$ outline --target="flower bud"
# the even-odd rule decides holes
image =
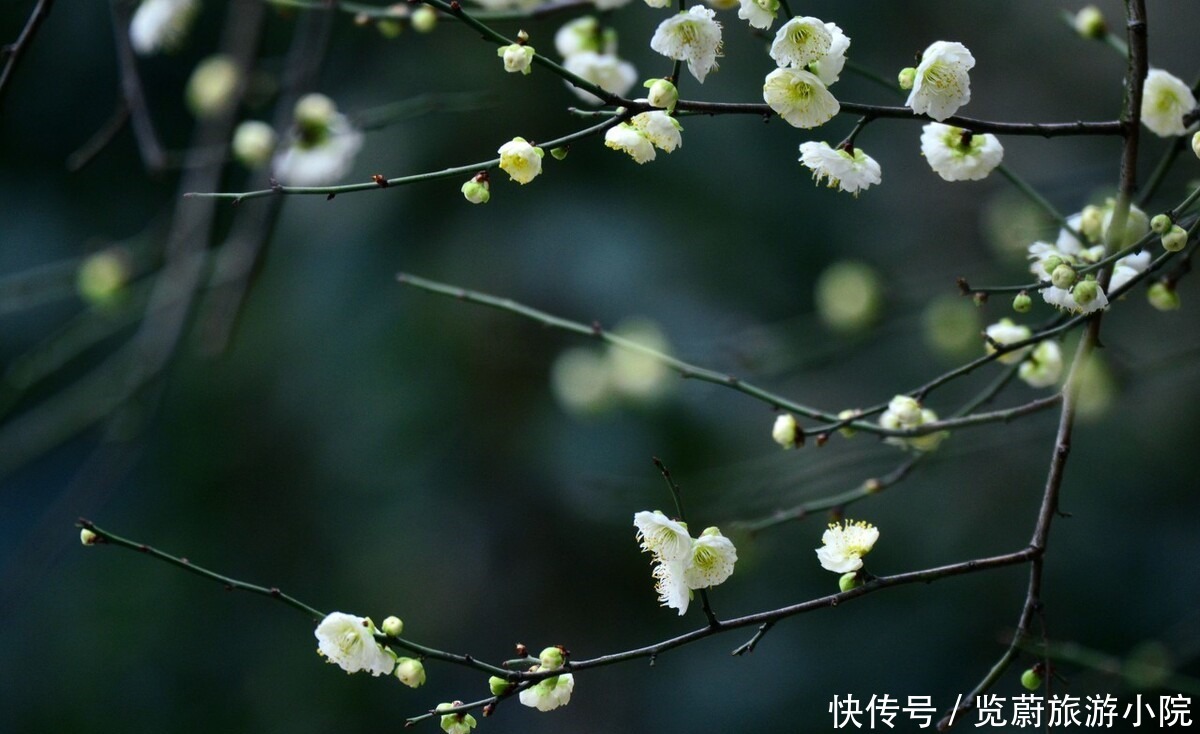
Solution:
[[[420,33],[429,33],[436,27],[438,20],[438,12],[432,7],[424,4],[413,11],[410,21],[414,30]]]
[[[568,156],[569,148],[560,146],[560,147],[551,148],[550,153],[553,158],[560,161],[565,159]]]
[[[647,100],[650,105],[656,108],[665,109],[672,113],[679,98],[677,87],[670,81],[666,79],[655,79],[644,82],[644,86],[649,90]]]
[[[421,661],[410,657],[399,657],[394,672],[397,678],[405,685],[414,689],[418,688],[426,682],[426,675],[424,667]],[[385,630],[387,626],[386,619],[384,624]]]
[[[80,532],[80,540],[83,545],[88,546],[94,545],[98,542],[99,536],[91,530],[87,528],[83,528]]]
[[[488,679],[489,688],[492,694],[496,696],[502,695],[512,688],[513,684],[505,679],[495,676],[493,676]]]
[[[1188,232],[1178,225],[1172,225],[1171,229],[1162,235],[1161,241],[1164,248],[1170,252],[1177,252],[1181,250],[1186,246],[1188,238]]]
[[[1042,684],[1042,677],[1035,669],[1031,668],[1024,671],[1021,675],[1020,679],[1022,686],[1028,690],[1033,691],[1039,689]]]
[[[193,114],[200,118],[210,117],[224,111],[232,102],[241,76],[238,64],[228,55],[219,54],[208,57],[198,64],[189,79],[186,89],[186,101]]]
[[[911,90],[914,85],[916,74],[916,69],[913,67],[908,67],[900,70],[898,77],[898,81],[900,89],[905,90]]]
[[[847,410],[840,411],[837,416],[839,420],[845,420],[855,418],[859,416],[861,412],[857,409],[845,409]],[[839,432],[843,437],[850,438],[856,434],[856,430],[849,426],[844,426],[839,428]]]
[[[297,124],[307,130],[323,130],[329,126],[337,113],[336,106],[330,98],[322,94],[312,93],[298,99],[294,109],[294,117]]]
[[[252,169],[260,168],[269,162],[276,146],[277,138],[273,129],[269,124],[254,120],[248,120],[241,123],[235,131],[231,146],[234,157],[247,168]]]
[[[1076,13],[1074,20],[1074,27],[1081,37],[1088,39],[1101,39],[1107,34],[1107,24],[1103,14],[1095,5],[1088,5]]]
[[[395,638],[400,637],[403,631],[403,624],[402,620],[395,616],[389,616],[383,621],[381,629],[385,635]]]
[[[1093,280],[1086,280],[1077,283],[1072,291],[1072,294],[1076,302],[1082,306],[1090,303],[1098,297],[1100,292],[1098,284]]]
[[[1105,226],[1106,210],[1100,207],[1093,205],[1088,205],[1082,210],[1079,227],[1081,233],[1088,239],[1094,242],[1099,241],[1103,238]]]
[[[483,204],[488,202],[490,198],[490,185],[487,179],[479,180],[478,176],[462,184],[461,191],[467,201],[473,204]]]
[[[1052,274],[1058,266],[1064,263],[1063,258],[1057,255],[1051,255],[1042,261],[1042,268],[1047,275]]]
[[[1197,131],[1192,138],[1192,147],[1194,154],[1198,157],[1200,157],[1200,131]]]
[[[1163,213],[1155,216],[1151,219],[1150,224],[1151,230],[1156,234],[1161,235],[1169,231],[1173,223],[1170,217],[1167,214]]]
[[[1051,281],[1054,286],[1063,289],[1067,289],[1074,284],[1077,278],[1075,270],[1068,263],[1060,263],[1051,273]]]
[[[1028,293],[1022,291],[1015,296],[1013,301],[1012,308],[1019,313],[1025,313],[1031,310],[1032,306],[1032,300]]]
[[[497,55],[502,57],[505,71],[511,73],[521,73],[528,76],[532,70],[532,61],[535,55],[535,48],[521,43],[498,47]]]
[[[1178,309],[1181,305],[1180,298],[1177,291],[1164,282],[1156,282],[1149,287],[1147,291],[1147,299],[1151,306],[1160,311],[1169,311]]]
[[[843,593],[857,587],[859,584],[857,571],[853,571],[843,574],[839,579],[839,588]]]
[[[565,661],[563,651],[561,647],[554,646],[543,649],[539,656],[541,667],[548,670],[554,670],[562,667]]]
[[[131,270],[128,254],[122,248],[111,248],[96,253],[86,258],[78,270],[76,278],[76,287],[79,294],[89,305],[101,307],[113,304],[120,296],[122,290],[130,278]]]
[[[799,431],[797,422],[793,415],[789,413],[784,413],[777,417],[773,426],[772,433],[772,438],[785,449],[792,449],[797,447],[797,435]]]

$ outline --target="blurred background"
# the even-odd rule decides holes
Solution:
[[[26,54],[0,106],[0,473],[0,705],[6,730],[357,732],[393,727],[441,702],[486,696],[484,676],[431,661],[425,688],[345,674],[317,658],[310,620],[270,600],[235,593],[119,548],[81,549],[77,516],[246,581],[279,587],[319,609],[404,619],[411,640],[492,661],[559,643],[581,659],[652,643],[701,626],[699,609],[683,619],[656,604],[648,558],[637,551],[632,513],[672,505],[650,457],[661,457],[681,483],[694,529],[717,524],[738,543],[738,572],[710,596],[721,617],[771,609],[836,591],[836,578],[815,563],[824,515],[749,534],[743,525],[891,472],[907,456],[865,434],[785,453],[771,440],[772,410],[733,390],[682,379],[524,319],[397,285],[399,270],[499,295],[584,323],[599,322],[693,363],[728,372],[827,411],[876,404],[982,353],[981,327],[1007,316],[1035,325],[1052,315],[1044,304],[1019,317],[1001,297],[978,308],[956,294],[959,275],[978,285],[1028,282],[1024,246],[1056,230],[1002,178],[946,184],[920,158],[917,122],[876,121],[856,141],[883,166],[883,183],[856,198],[815,185],[797,159],[801,141],[839,142],[855,124],[845,115],[812,132],[753,117],[684,117],[683,148],[642,167],[590,138],[525,187],[494,175],[490,204],[472,207],[457,190],[467,176],[360,194],[212,203],[179,196],[197,185],[234,192],[265,187],[268,174],[225,162],[229,126],[243,118],[271,121],[298,91],[321,91],[369,129],[346,181],[413,174],[488,159],[513,135],[543,141],[592,124],[566,112],[580,101],[549,73],[505,74],[493,48],[453,22],[392,37],[349,13],[274,8],[247,1],[205,4],[183,48],[134,61],[161,155],[149,155],[121,118],[124,4],[57,4]],[[1139,286],[1105,318],[1101,356],[1088,387],[1046,564],[1044,630],[1047,637],[1199,677],[1200,631],[1195,443],[1200,331],[1191,315],[1196,284],[1183,278],[1181,311],[1156,312]],[[729,633],[644,661],[581,673],[570,706],[546,715],[508,701],[478,730],[537,732],[826,730],[833,695],[930,695],[940,712],[973,687],[1001,653],[1024,598],[1028,570],[1019,567],[893,590],[779,624],[751,656],[728,655],[751,631]],[[852,39],[849,59],[889,80],[932,40],[960,40],[976,55],[968,116],[1007,121],[1108,120],[1119,112],[1124,61],[1105,45],[1078,38],[1051,3],[873,2],[810,2],[792,9],[838,23]],[[868,568],[885,575],[1017,550],[1028,541],[1051,457],[1053,412],[953,435],[905,481],[847,511],[882,528]],[[1068,214],[1111,193],[1117,177],[1118,139],[1005,137],[1005,163]],[[685,74],[684,98],[756,102],[772,60],[735,11],[722,11],[726,55],[702,87]],[[183,93],[195,65],[224,43],[241,42],[254,63],[246,104],[198,126]],[[1194,40],[1200,5],[1150,0],[1151,63],[1190,81],[1200,65]],[[647,41],[664,12],[633,3],[610,16],[641,80],[671,72]],[[1155,681],[1108,675],[1063,661],[1060,693],[1158,694]],[[933,394],[927,405],[946,415],[1000,374],[995,364]],[[1152,214],[1178,203],[1200,172],[1191,154],[1181,158],[1149,209]],[[542,50],[577,7],[534,21],[497,23]],[[902,98],[851,72],[832,91],[842,100],[898,105]],[[78,281],[98,253],[114,256],[122,287],[98,297]],[[33,2],[0,6],[0,40],[16,39]],[[1168,144],[1147,134],[1141,159],[1144,177]],[[1016,382],[995,404],[1013,406],[1042,394]],[[1014,696],[1026,658],[994,690]],[[261,45],[239,38],[261,24]],[[1121,3],[1098,3],[1115,23]]]

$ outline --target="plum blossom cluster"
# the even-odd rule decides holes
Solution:
[[[764,101],[791,126],[805,129],[817,127],[832,119],[840,110],[840,105],[828,88],[839,80],[851,41],[836,24],[806,16],[791,19],[777,31],[769,52],[778,67],[767,75],[763,89]]]
[[[1081,314],[1089,313],[1105,308],[1109,302],[1106,292],[1091,274],[1080,277],[1079,269],[1099,262],[1108,252],[1108,243],[1119,249],[1131,246],[1143,239],[1150,232],[1150,221],[1146,214],[1135,206],[1131,206],[1122,233],[1110,233],[1115,203],[1110,199],[1104,206],[1090,206],[1067,218],[1068,228],[1061,229],[1054,243],[1038,241],[1028,246],[1031,273],[1043,281],[1042,296],[1046,302],[1064,311]],[[1109,291],[1120,288],[1149,267],[1151,259],[1150,251],[1144,250],[1116,260],[1109,284]],[[1082,242],[1075,233],[1083,236]]]
[[[519,692],[518,697],[522,704],[543,712],[554,710],[569,703],[575,685],[573,674],[565,673],[548,677]],[[546,647],[540,654],[538,663],[529,668],[529,672],[561,670],[565,663],[565,654],[561,647]],[[497,680],[506,683],[501,679],[494,678],[491,682],[494,694]]]
[[[889,403],[888,408],[880,415],[879,426],[891,430],[911,430],[937,421],[939,416],[933,411],[924,407],[914,398],[904,395],[896,395]],[[903,448],[924,452],[934,451],[948,435],[948,431],[939,431],[917,436],[907,437],[891,436],[884,440],[888,443]]]
[[[314,633],[318,641],[318,653],[330,663],[336,664],[348,673],[365,671],[376,677],[392,673],[405,685],[412,688],[418,688],[426,682],[425,668],[419,659],[398,656],[390,649],[380,644],[376,638],[378,631],[371,619],[340,612],[334,612],[327,615],[318,625]],[[383,621],[382,633],[393,638],[399,637],[403,630],[403,622],[395,616],[390,616]]]
[[[733,573],[737,555],[734,544],[715,527],[706,528],[698,538],[692,539],[685,523],[670,519],[660,511],[640,511],[634,515],[634,523],[642,550],[652,554],[654,565],[652,573],[661,605],[676,609],[681,616],[686,613],[694,590],[703,589],[721,584]]]
[[[642,164],[655,159],[657,149],[669,153],[682,145],[682,125],[666,111],[656,110],[635,115],[629,122],[622,122],[606,131],[605,146],[627,153],[635,162]]]

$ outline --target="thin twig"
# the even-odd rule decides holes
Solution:
[[[3,48],[2,55],[7,57],[2,70],[0,70],[0,109],[3,109],[3,100],[10,81],[19,63],[42,24],[48,16],[53,5],[53,0],[38,0],[17,39]]]

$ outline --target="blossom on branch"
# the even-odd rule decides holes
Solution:
[[[817,18],[807,16],[793,18],[779,28],[770,49],[770,55],[780,67],[788,67],[803,68],[825,56],[831,49],[832,35],[825,23]]]
[[[813,171],[813,179],[819,183],[823,179],[827,179],[827,187],[840,189],[856,196],[859,191],[881,182],[881,169],[877,162],[857,148],[853,148],[853,153],[840,149],[834,149],[826,143],[809,141],[800,145],[800,162]]]
[[[974,134],[964,129],[940,123],[929,123],[923,127],[921,139],[921,150],[933,171],[946,181],[980,180],[987,177],[1002,161],[1004,150],[998,139],[993,134]]]
[[[637,529],[636,538],[639,542],[643,551],[653,553],[655,560],[676,561],[684,559],[689,553],[692,540],[685,524],[671,519],[660,511],[640,511],[634,515],[634,524]]]
[[[871,551],[880,534],[877,528],[871,524],[863,521],[854,521],[846,519],[842,524],[830,524],[823,534],[821,548],[816,549],[817,556],[822,567],[832,572],[843,574],[861,569],[863,565],[862,557]]]
[[[329,662],[336,664],[348,673],[366,671],[375,676],[391,673],[395,663],[393,657],[374,640],[375,628],[370,619],[339,612],[333,612],[325,617],[317,627],[314,633],[319,642],[318,652]]]
[[[635,514],[634,523],[638,530],[637,538],[641,543],[643,551],[652,553],[655,566],[652,571],[660,604],[678,610],[679,615],[686,613],[694,590],[718,585],[728,579],[732,573],[737,560],[736,547],[715,527],[709,527],[696,539],[692,539],[683,523],[671,520],[659,511],[643,511]]]
[[[348,173],[363,142],[363,136],[336,107],[331,99],[322,94],[308,94],[297,102],[294,113],[296,125],[285,148],[276,155],[272,168],[274,177],[282,184],[295,186],[321,186],[333,183]]]
[[[656,152],[650,140],[640,131],[631,124],[627,123],[621,123],[608,129],[605,135],[605,145],[610,148],[627,153],[636,163],[641,164],[655,159]]]
[[[591,51],[583,51],[564,58],[563,66],[566,70],[582,78],[595,84],[604,90],[615,95],[624,96],[638,80],[636,68],[629,62],[622,59],[612,53],[599,53]],[[584,102],[590,104],[602,104],[603,100],[590,92],[579,88],[567,80],[566,85]]]
[[[1196,107],[1197,101],[1188,85],[1173,75],[1160,69],[1151,69],[1145,79],[1141,110],[1141,120],[1146,127],[1160,137],[1169,137],[1183,135],[1187,128],[1183,118]]]
[[[177,49],[182,43],[191,27],[200,7],[200,0],[142,0],[132,18],[129,29],[130,42],[135,52],[143,56],[151,55],[163,51],[169,52]]]
[[[674,60],[686,61],[690,71],[701,84],[709,72],[717,67],[717,58],[721,56],[721,24],[714,20],[715,10],[696,5],[663,21],[657,28],[651,40],[651,49]]]
[[[519,699],[522,704],[544,712],[553,710],[568,703],[574,688],[574,679],[572,674],[567,673],[547,678],[524,690],[518,694]],[[533,670],[537,670],[539,666],[534,666]]]
[[[707,588],[721,584],[732,575],[737,559],[736,548],[730,540],[721,534],[716,526],[705,529],[692,545],[689,561],[684,570],[684,582],[689,589]]]
[[[497,55],[503,59],[505,71],[511,73],[521,73],[526,76],[532,72],[532,61],[535,55],[535,49],[531,46],[516,43],[502,46],[497,49]]]
[[[509,175],[512,180],[520,184],[527,184],[541,173],[544,153],[543,149],[532,145],[521,137],[516,137],[502,146],[497,150],[500,156],[499,167]]]
[[[769,73],[765,80],[763,89],[764,101],[790,125],[805,129],[817,127],[832,119],[840,110],[840,104],[816,75],[804,70],[792,68],[780,68]]]
[[[989,325],[985,331],[987,337],[986,346],[987,353],[991,354],[997,352],[997,345],[1002,346],[1019,342],[1028,339],[1033,335],[1029,327],[1015,324],[1011,319],[1003,318],[999,322]],[[1007,352],[997,357],[998,361],[1004,364],[1016,364],[1022,360],[1032,347],[1027,347]]]
[[[938,420],[937,414],[933,411],[923,407],[919,401],[907,395],[897,395],[890,401],[887,409],[880,415],[879,426],[891,430],[910,430]],[[918,436],[906,437],[891,436],[885,439],[886,443],[923,452],[934,451],[948,435],[948,431],[939,431]]]
[[[970,100],[969,71],[976,63],[970,51],[962,44],[957,42],[937,41],[930,45],[923,54],[921,62],[916,68],[911,91],[905,104],[918,114],[925,114],[939,122],[951,116]]]
[[[1057,342],[1050,340],[1046,340],[1038,343],[1030,356],[1020,366],[1018,370],[1018,377],[1032,388],[1043,388],[1053,386],[1060,378],[1063,368],[1063,360],[1061,348]]]
[[[773,24],[779,7],[779,0],[739,0],[740,7],[738,13],[739,18],[747,21],[751,27],[766,30]]]
[[[652,111],[638,114],[632,118],[631,125],[657,148],[669,153],[682,146],[682,139],[681,135],[682,127],[676,118],[663,111]]]

